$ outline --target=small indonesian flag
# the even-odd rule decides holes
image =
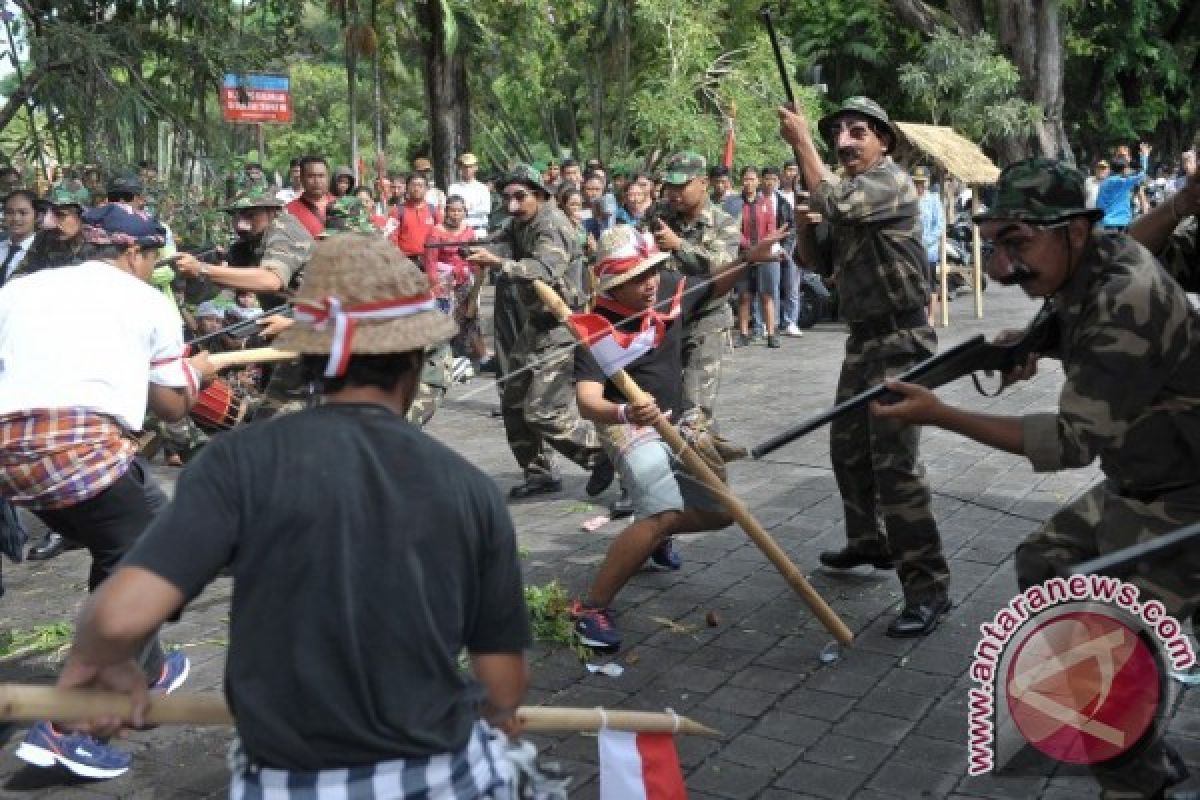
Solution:
[[[600,800],[686,800],[687,792],[672,735],[667,733],[637,733],[604,729],[599,732]]]
[[[636,333],[628,333],[615,329],[605,317],[595,313],[577,313],[570,316],[569,323],[589,349],[603,371],[609,377],[657,346],[661,342],[660,327],[652,325]]]

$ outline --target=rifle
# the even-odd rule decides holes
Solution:
[[[210,246],[193,253],[182,252],[168,257],[157,260],[154,265],[154,268],[165,266],[169,266],[174,267],[177,262],[185,255],[192,255],[200,260],[207,256],[221,252],[224,248],[218,245]]]
[[[978,371],[992,371],[1007,372],[1024,363],[1030,354],[1051,352],[1058,342],[1058,322],[1048,301],[1038,313],[1020,338],[1009,344],[989,343],[982,334],[978,334],[918,364],[896,377],[896,381],[916,384],[933,389],[970,374],[981,394],[985,394],[974,373]],[[884,403],[895,403],[902,397],[886,389],[885,384],[879,384],[856,395],[752,448],[749,452],[753,458],[758,459],[846,414],[863,407],[877,399]]]
[[[273,315],[292,316],[293,312],[290,301],[265,311],[256,318],[240,321],[208,334],[197,337],[186,342],[190,346],[224,335],[240,339],[247,338],[255,334],[263,319]]]
[[[471,251],[470,247],[459,242],[440,242],[438,243],[426,243],[424,246],[425,249],[456,249],[457,254],[464,259],[470,256]]]
[[[1099,574],[1120,575],[1129,573],[1139,566],[1147,563],[1164,559],[1195,546],[1196,541],[1200,541],[1200,523],[1195,523],[1167,534],[1128,546],[1066,568],[1065,575],[1076,575]]]

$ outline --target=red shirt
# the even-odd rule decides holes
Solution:
[[[286,205],[285,209],[288,213],[297,218],[309,233],[315,238],[325,230],[325,210],[331,197],[327,194],[320,203],[315,204],[308,200],[305,196],[301,195]]]
[[[400,222],[392,236],[392,240],[403,253],[419,262],[424,264],[424,246],[433,227],[442,221],[442,213],[425,200],[418,202],[406,200],[403,206],[397,209],[394,214]]]
[[[459,286],[470,281],[474,267],[459,254],[456,248],[424,249],[423,263],[431,284],[440,293],[443,275],[450,275],[454,286]],[[448,242],[456,242],[467,243],[475,240],[475,231],[464,224],[458,231],[451,231],[439,224],[433,228],[428,237],[427,243]]]

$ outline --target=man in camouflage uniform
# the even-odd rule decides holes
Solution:
[[[506,437],[526,480],[509,492],[514,499],[562,490],[553,460],[552,447],[583,468],[596,471],[587,491],[598,494],[613,478],[612,466],[601,449],[594,427],[580,417],[573,402],[571,364],[574,339],[543,306],[532,284],[536,278],[554,288],[570,307],[578,310],[582,304],[581,288],[568,277],[580,273],[583,255],[571,223],[552,203],[536,169],[520,164],[503,184],[503,197],[513,217],[494,237],[496,253],[477,248],[468,259],[474,264],[499,270],[499,282],[508,282],[504,292],[497,291],[497,316],[515,314],[503,304],[515,303],[519,309],[514,316],[524,322],[509,351],[503,381],[501,402]]]
[[[658,220],[651,220],[648,226],[660,250],[672,254],[663,267],[687,275],[714,275],[736,260],[741,233],[738,223],[709,199],[706,163],[704,157],[691,151],[670,156],[666,164],[663,180],[666,206]],[[687,324],[684,331],[684,401],[686,406],[700,408],[709,419],[713,418],[728,338],[733,321],[726,293],[712,296]]]
[[[907,384],[895,384],[904,401],[872,409],[881,417],[942,427],[1027,458],[1037,472],[1083,467],[1098,459],[1106,479],[1062,509],[1017,548],[1014,563],[1022,590],[1050,579],[1068,566],[1200,521],[1200,315],[1193,311],[1183,290],[1130,235],[1092,230],[1103,212],[1085,207],[1084,174],[1065,164],[1042,158],[1010,164],[1001,174],[993,207],[977,217],[984,238],[996,243],[987,273],[1000,283],[1018,283],[1029,296],[1048,298],[1060,332],[1057,350],[1066,378],[1057,411],[1014,417],[985,415],[947,406],[928,390]],[[1191,613],[1200,601],[1200,554],[1194,549],[1169,562],[1151,563],[1129,578],[1145,600],[1158,599],[1175,618]],[[1166,746],[1159,742],[1122,766],[1092,767],[1108,798],[1160,797],[1163,788],[1181,778],[1165,757]]]
[[[837,178],[821,161],[804,117],[781,108],[781,133],[797,153],[813,211],[822,214],[831,227],[833,271],[839,287],[840,314],[851,329],[835,397],[839,403],[935,354],[937,341],[925,311],[928,295],[918,196],[909,175],[888,156],[898,137],[885,112],[869,98],[853,97],[819,123],[820,130],[836,153],[845,175]],[[930,490],[919,460],[919,428],[888,419],[872,419],[865,408],[834,420],[831,427],[831,460],[844,505],[847,545],[842,550],[822,553],[819,560],[827,567],[844,570],[867,563],[884,570],[896,565],[906,598],[903,611],[886,629],[889,636],[919,636],[930,632],[949,607],[949,573],[930,503]],[[811,265],[825,265],[803,206],[796,217],[801,262]]]
[[[1183,188],[1151,211],[1137,218],[1128,230],[1129,234],[1156,255],[1167,270],[1188,292],[1200,292],[1200,167],[1193,169]],[[1193,150],[1200,156],[1200,130],[1194,135]]]

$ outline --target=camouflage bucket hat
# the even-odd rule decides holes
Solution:
[[[1086,207],[1085,179],[1083,173],[1066,163],[1050,159],[1035,158],[1016,162],[1007,166],[999,175],[992,207],[972,218],[977,224],[991,220],[1007,220],[1022,221],[1034,224],[1053,224],[1077,216],[1087,216],[1095,220],[1103,216],[1103,211]]]
[[[673,154],[667,160],[663,168],[662,183],[669,185],[684,185],[694,178],[708,175],[706,159],[700,154],[690,151]]]
[[[140,195],[144,194],[144,187],[139,177],[135,176],[120,176],[111,180],[108,185],[107,190],[109,194],[120,193],[127,193],[136,195]]]
[[[48,205],[55,207],[77,206],[81,212],[90,204],[90,194],[85,188],[73,189],[63,184],[50,190],[45,199]]]
[[[826,141],[832,141],[832,126],[837,119],[848,114],[857,114],[868,118],[882,125],[889,132],[893,146],[899,137],[897,129],[892,124],[887,114],[878,103],[865,96],[854,96],[845,100],[837,110],[822,118],[818,123],[818,129]]]
[[[379,229],[371,222],[366,210],[356,196],[348,195],[338,199],[328,207],[326,214],[326,228],[321,235],[325,238],[342,232],[379,233]]]
[[[273,193],[262,187],[254,187],[241,192],[236,196],[231,204],[222,210],[232,213],[247,209],[283,209],[283,204]]]
[[[532,166],[528,164],[518,164],[509,175],[505,177],[503,183],[507,185],[515,183],[527,186],[541,193],[546,197],[550,194],[542,182],[540,172]]]

